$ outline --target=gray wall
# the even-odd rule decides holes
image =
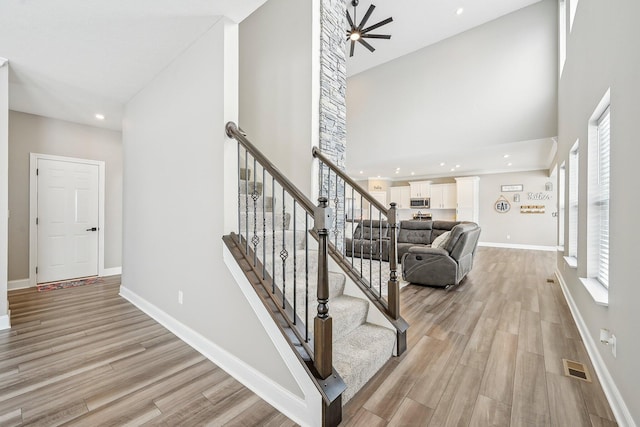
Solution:
[[[557,211],[557,191],[556,178],[548,176],[548,171],[536,171],[481,175],[479,183],[480,195],[479,222],[482,228],[480,242],[507,244],[544,246],[556,248],[557,243],[557,218],[551,215]],[[545,214],[524,214],[519,212],[522,205],[545,205]],[[510,212],[500,213],[495,210],[494,204],[502,194],[511,204]],[[501,192],[501,185],[522,184],[524,191],[520,192]],[[541,193],[550,195],[550,200],[528,200],[528,193]],[[551,182],[553,186],[553,191],[545,191],[546,182]],[[514,194],[520,195],[520,202],[514,202]]]
[[[126,105],[123,131],[124,157],[124,205],[123,286],[271,379],[300,397],[301,391],[224,262],[221,237],[228,232],[224,227],[224,146],[234,143],[225,138],[225,97],[236,99],[236,94],[226,94],[225,79],[225,31],[230,29],[222,20],[178,57]],[[178,291],[183,291],[184,303],[178,304]]]
[[[567,39],[567,59],[559,86],[559,123],[558,164],[568,159],[569,150],[576,140],[580,139],[578,264],[577,269],[569,268],[560,256],[558,260],[558,269],[567,285],[570,297],[574,301],[589,336],[636,424],[640,424],[640,370],[636,369],[640,353],[640,341],[638,337],[640,290],[636,257],[640,235],[638,220],[640,205],[637,182],[640,147],[638,143],[638,120],[640,113],[640,52],[638,48],[640,4],[637,0],[604,1],[600,0],[580,0],[571,33]],[[578,278],[586,276],[587,247],[586,243],[589,226],[587,222],[587,132],[589,119],[608,88],[611,92],[610,263],[609,306],[605,307],[596,305]],[[617,337],[617,358],[613,357],[608,347],[599,343],[599,328],[609,328]],[[607,388],[610,378],[601,378]],[[621,425],[632,422],[619,420]]]
[[[240,43],[239,126],[248,133],[247,137],[297,186],[307,195],[311,197],[311,158],[313,109],[312,100],[312,88],[318,85],[313,83],[312,66],[312,1],[288,0],[269,0],[241,23],[239,37]],[[316,128],[319,120],[315,117]]]
[[[9,281],[29,278],[29,173],[30,153],[36,153],[105,161],[106,178],[105,195],[105,268],[120,267],[122,250],[122,132],[103,129],[19,112],[11,111],[9,117],[9,207],[11,214],[9,221]]]
[[[2,317],[7,315],[8,308],[7,297],[7,274],[8,269],[7,262],[7,223],[8,219],[4,212],[7,212],[8,206],[8,124],[9,117],[8,102],[9,97],[8,86],[9,65],[3,64],[3,59],[0,57],[0,329],[8,319]],[[4,326],[8,326],[6,322]]]
[[[538,3],[392,61],[350,77],[347,86],[347,159],[362,156],[371,156],[383,165],[412,151],[410,147],[415,147],[415,152],[424,152],[423,144],[430,144],[431,152],[437,152],[441,146],[448,151],[473,145],[474,150],[484,146],[557,136],[556,97],[556,0],[545,0]],[[404,153],[397,152],[401,145]]]

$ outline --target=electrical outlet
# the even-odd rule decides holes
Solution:
[[[612,353],[615,359],[617,357],[616,340],[616,336],[609,330],[604,328],[600,330],[600,339],[601,343],[611,347],[610,348]]]
[[[183,303],[183,293],[180,289],[178,292],[178,303],[182,305]]]
[[[507,241],[508,239],[509,241],[511,237],[508,233],[506,236]]]

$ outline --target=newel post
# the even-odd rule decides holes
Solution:
[[[390,314],[394,319],[398,319],[400,316],[400,306],[399,283],[397,277],[397,266],[398,262],[397,257],[397,236],[398,228],[396,203],[391,203],[388,212],[387,219],[390,233],[389,250],[389,257],[390,277],[388,283],[388,307]]]
[[[328,308],[329,294],[328,261],[328,236],[329,232],[328,228],[332,222],[332,212],[327,203],[328,199],[324,197],[318,198],[319,204],[315,211],[314,220],[314,226],[317,232],[319,239],[318,262],[317,311],[317,315],[314,320],[314,360],[316,369],[321,378],[325,379],[332,374],[332,319],[329,315],[329,306]]]

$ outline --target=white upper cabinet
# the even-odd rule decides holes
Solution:
[[[415,181],[410,183],[410,198],[426,198],[431,197],[430,193],[431,181]]]
[[[398,187],[390,187],[390,202],[394,202],[397,203],[397,209],[406,209],[410,208],[410,203],[411,193],[410,186],[402,186]]]
[[[456,184],[452,183],[448,184],[435,184],[431,185],[431,191],[430,209],[456,209]]]

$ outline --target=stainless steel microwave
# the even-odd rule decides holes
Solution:
[[[413,208],[419,209],[420,208],[424,208],[429,209],[430,207],[430,198],[411,198],[410,201],[410,207]]]

